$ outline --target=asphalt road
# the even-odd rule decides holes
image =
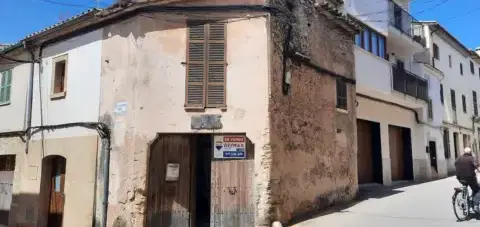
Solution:
[[[295,225],[293,227],[445,227],[468,226],[480,226],[480,220],[475,219],[463,222],[457,222],[453,212],[452,202],[453,188],[460,185],[454,177],[444,179],[415,185],[409,185],[405,183],[399,183],[390,188],[379,186],[372,186],[362,187],[360,193],[364,199],[362,201],[347,207],[335,210],[328,214],[323,215]]]

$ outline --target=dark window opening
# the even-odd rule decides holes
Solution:
[[[452,88],[451,91],[451,100],[452,110],[454,110],[455,112],[456,108],[456,97],[455,92]]]
[[[438,60],[440,60],[439,52],[439,48],[437,44],[434,43],[433,46],[433,50],[434,58]]]
[[[444,150],[444,154],[446,159],[449,159],[451,157],[450,148],[449,131],[448,129],[444,129],[443,134]]]
[[[433,108],[432,101],[430,98],[428,101],[428,117],[429,119],[433,119]]]
[[[444,103],[444,97],[443,86],[444,85],[440,84],[440,99],[443,106]]]
[[[478,110],[477,99],[477,95],[476,91],[472,91],[473,100],[473,104],[474,114],[476,116],[478,116]]]
[[[336,107],[340,109],[344,109],[346,110],[348,109],[347,88],[346,82],[340,79],[337,79],[336,82],[337,98],[337,102]]]
[[[465,95],[462,95],[462,102],[463,112],[466,113],[467,113],[466,100],[466,99]]]

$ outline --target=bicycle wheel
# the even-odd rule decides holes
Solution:
[[[453,196],[453,205],[454,213],[458,220],[459,221],[464,221],[468,219],[469,215],[469,209],[468,198],[463,198],[462,192],[460,191],[456,191]]]

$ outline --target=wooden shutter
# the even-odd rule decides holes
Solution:
[[[477,99],[477,95],[475,91],[472,91],[473,100],[473,104],[474,114],[476,117],[478,114],[478,108]]]
[[[456,108],[456,97],[455,92],[452,88],[451,90],[451,102],[452,108],[455,112]]]
[[[444,85],[440,84],[440,95],[441,103],[444,104],[444,97],[443,86]]]
[[[208,74],[206,94],[206,107],[225,107],[226,91],[225,87],[226,83],[225,70],[225,28],[225,23],[214,23],[209,25],[208,34],[208,65],[207,63],[208,70]]]
[[[0,103],[6,103],[10,101],[11,86],[12,78],[11,70],[9,70],[1,73],[2,77],[1,75],[0,94]]]
[[[206,35],[205,30],[206,25],[199,23],[190,23],[188,30],[188,46],[187,55],[188,59],[187,68],[186,96],[186,107],[192,107],[203,108],[205,105],[205,99],[204,95],[205,87],[205,45],[206,47],[205,39]]]

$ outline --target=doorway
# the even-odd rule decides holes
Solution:
[[[246,137],[246,157],[239,159],[213,159],[213,134],[166,134],[159,135],[150,147],[148,173],[147,212],[146,226],[151,227],[163,226],[174,227],[247,226],[254,226],[254,218],[253,187],[253,147]]]
[[[198,135],[196,139],[197,147],[198,149],[196,153],[195,162],[195,169],[193,181],[195,185],[195,191],[194,189],[196,199],[194,207],[194,219],[196,227],[209,227],[210,225],[211,186],[212,143],[212,139],[210,135]]]
[[[9,218],[11,205],[12,201],[12,189],[14,176],[15,164],[15,155],[0,155],[0,226],[8,226],[9,222]]]
[[[42,207],[39,211],[41,215],[39,219],[39,226],[58,227],[62,227],[64,211],[65,195],[65,183],[66,161],[65,157],[57,156],[49,156],[42,159],[42,173],[40,195]]]
[[[413,180],[413,163],[412,156],[411,133],[411,129],[407,128],[389,125],[389,142],[391,165],[391,169],[392,181],[405,180]]]
[[[454,149],[455,159],[457,158],[459,154],[458,152],[459,146],[458,142],[459,138],[459,136],[458,132],[454,132],[453,135]]]
[[[359,184],[376,183],[383,184],[383,175],[381,151],[380,130],[380,123],[374,122],[358,119],[357,122],[357,139],[358,143],[357,162],[358,182]]]
[[[434,169],[436,173],[438,173],[437,158],[436,142],[434,141],[429,141],[429,145],[430,163],[432,168]]]

